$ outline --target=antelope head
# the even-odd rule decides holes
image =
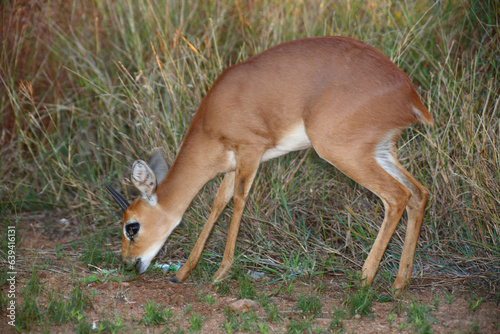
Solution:
[[[122,226],[123,235],[122,236],[122,261],[129,265],[134,265],[139,274],[145,272],[154,257],[162,247],[165,241],[179,222],[168,223],[168,215],[159,204],[156,192],[157,186],[165,177],[169,167],[164,157],[162,149],[156,147],[153,151],[149,164],[141,160],[135,161],[132,167],[131,181],[140,194],[130,205],[122,195],[112,188],[106,185],[107,190],[113,198],[124,211],[124,216]]]

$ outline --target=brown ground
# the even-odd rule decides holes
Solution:
[[[127,326],[127,332],[162,333],[166,325],[150,327],[138,322],[145,313],[143,306],[149,301],[163,304],[175,314],[169,321],[184,330],[189,332],[190,320],[194,313],[205,318],[200,333],[227,333],[223,326],[226,321],[225,307],[236,300],[238,282],[231,281],[232,290],[230,296],[220,296],[213,285],[200,283],[190,279],[184,284],[168,283],[169,275],[147,274],[122,283],[111,280],[85,285],[84,289],[89,294],[94,293],[93,306],[85,312],[88,322],[97,324],[104,319],[114,320],[117,314]],[[443,278],[414,279],[407,294],[400,301],[374,302],[371,316],[349,317],[342,322],[345,333],[412,333],[416,330],[408,323],[407,306],[414,300],[432,307],[429,320],[433,333],[500,333],[500,307],[488,288],[479,284],[478,278],[458,279]],[[56,236],[46,232],[40,233],[40,226],[24,222],[17,230],[24,237],[17,251],[19,273],[16,290],[18,295],[31,275],[32,261],[43,263],[51,260],[52,265],[38,272],[44,291],[59,291],[63,294],[73,288],[75,271],[77,277],[89,277],[92,273],[87,266],[82,266],[76,254],[65,253],[59,260],[54,249],[56,244],[70,241],[74,235],[69,227],[61,226]],[[285,333],[290,319],[306,319],[295,308],[300,294],[319,296],[322,306],[322,315],[310,321],[314,330],[320,328],[327,332],[335,308],[346,309],[343,303],[350,290],[343,288],[347,280],[345,276],[326,276],[293,280],[293,289],[288,289],[290,282],[279,281],[265,286],[266,278],[256,281],[257,295],[263,292],[271,296],[270,300],[278,307],[281,321],[268,322],[265,310],[261,306],[256,312],[259,322],[266,322],[270,333]],[[74,332],[74,323],[61,326],[51,325],[50,332]],[[14,332],[7,324],[5,311],[0,326],[0,333]],[[484,299],[473,312],[470,304],[480,298]],[[202,298],[211,295],[215,301],[212,305]],[[47,302],[43,297],[39,301],[42,305]],[[380,289],[377,295],[385,294]],[[394,318],[388,320],[392,312]],[[177,327],[170,327],[176,332]],[[448,298],[453,295],[451,303]]]

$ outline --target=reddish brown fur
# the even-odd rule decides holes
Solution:
[[[226,250],[221,267],[215,276],[216,280],[224,278],[231,266],[238,229],[246,198],[260,161],[264,153],[281,145],[295,145],[286,137],[304,125],[306,136],[318,154],[352,178],[380,196],[386,208],[386,216],[379,235],[363,269],[367,285],[373,280],[381,258],[405,207],[409,213],[408,245],[403,253],[402,265],[394,288],[403,289],[409,282],[414,251],[428,192],[396,162],[391,161],[389,149],[401,130],[420,120],[432,124],[432,117],[420,100],[408,76],[376,49],[359,41],[343,37],[318,37],[298,40],[276,46],[244,62],[225,70],[202,101],[192,121],[180,151],[171,169],[157,190],[158,206],[152,207],[144,201],[137,199],[125,214],[125,222],[135,219],[141,223],[141,233],[133,245],[124,237],[123,257],[130,262],[140,257],[155,245],[161,244],[176,225],[192,200],[204,184],[219,173],[227,173],[217,195],[212,213],[189,259],[176,276],[177,281],[183,281],[197,264],[206,240],[216,220],[233,194],[235,205]]]

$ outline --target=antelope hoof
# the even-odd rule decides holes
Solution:
[[[213,283],[218,283],[222,281],[227,278],[229,271],[230,270],[227,270],[220,268],[216,273],[213,278]]]
[[[368,266],[364,266],[362,270],[361,279],[361,286],[366,287],[371,286],[378,270],[378,267]]]
[[[184,282],[180,280],[175,276],[169,280],[171,281],[169,282],[177,284],[182,283]]]
[[[397,277],[392,287],[392,288],[394,292],[394,296],[399,298],[400,297],[401,297],[403,293],[408,285],[409,284],[405,284],[405,280],[404,279],[400,279]]]

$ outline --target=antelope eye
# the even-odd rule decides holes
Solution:
[[[131,239],[136,236],[140,229],[140,223],[136,222],[134,222],[125,225],[125,230],[126,236],[130,239]]]

